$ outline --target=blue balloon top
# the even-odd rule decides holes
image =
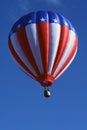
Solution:
[[[63,15],[50,11],[39,11],[37,12],[32,12],[20,18],[13,26],[10,32],[9,37],[10,37],[12,33],[16,32],[19,28],[24,27],[29,24],[37,24],[41,22],[45,22],[52,23],[60,24],[62,26],[66,26],[71,30],[75,32],[76,35],[76,32],[70,21],[63,16]]]

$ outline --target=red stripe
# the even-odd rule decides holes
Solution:
[[[51,75],[52,73],[52,76],[55,71],[60,61],[66,47],[68,39],[69,32],[69,28],[65,26],[61,26],[61,34],[60,38],[59,45],[56,57],[52,71]]]
[[[26,31],[25,33],[25,28],[20,28],[22,29],[17,30],[16,34],[17,33],[18,40],[21,47],[26,57],[34,69],[39,76],[40,74],[40,73],[35,61],[34,57],[32,53],[32,51],[29,45],[29,41],[27,40]]]
[[[11,40],[9,40],[9,47],[12,54],[14,58],[18,63],[19,64],[23,67],[21,68],[25,68],[24,69],[27,73],[28,74],[32,75],[36,80],[36,78],[33,74],[23,62],[17,54],[12,45]]]
[[[38,23],[37,26],[38,36],[39,40],[41,57],[44,70],[44,73],[47,74],[48,68],[48,60],[49,46],[49,24],[46,22],[41,22],[43,23]]]
[[[64,69],[70,61],[75,53],[76,50],[78,45],[78,38],[76,37],[74,44],[74,45],[70,54],[67,59],[58,73],[55,77],[56,78]]]

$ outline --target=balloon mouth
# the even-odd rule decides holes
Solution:
[[[40,83],[40,84],[45,87],[53,85],[52,84],[52,82],[50,81],[45,80]]]
[[[40,84],[44,87],[51,86],[52,85],[54,80],[53,76],[49,75],[41,75],[39,78],[39,80]]]

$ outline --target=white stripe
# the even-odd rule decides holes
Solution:
[[[37,75],[35,71],[27,59],[23,51],[20,46],[16,33],[15,32],[12,36],[11,34],[11,39],[12,45],[17,54],[23,62],[29,69],[29,71],[30,69],[32,73],[36,76],[37,76]]]
[[[67,59],[74,45],[75,40],[75,36],[76,37],[74,32],[71,30],[70,29],[69,34],[68,42],[63,55],[56,70],[53,75],[54,78],[58,73]]]
[[[24,72],[32,78],[35,79],[32,75],[25,70],[17,61],[12,54],[11,52],[11,55],[14,61],[23,72]]]
[[[72,58],[68,64],[66,66],[61,72],[62,73],[58,73],[60,74],[55,78],[55,80],[67,69],[72,62],[75,57],[75,56],[77,52],[77,48]]]
[[[50,26],[50,42],[49,55],[48,69],[48,74],[50,74],[52,70],[55,59],[58,48],[59,44],[60,36],[60,25],[56,23],[51,23]]]
[[[41,58],[40,49],[39,44],[38,35],[37,31],[36,24],[30,24],[28,25],[27,25],[25,29],[26,29],[26,33],[29,44],[32,51],[34,57],[37,65],[40,72],[41,73],[43,74],[44,72]]]

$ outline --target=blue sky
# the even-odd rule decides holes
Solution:
[[[0,0],[0,62],[0,117],[0,130],[49,130],[47,129],[54,130],[87,130],[87,68],[86,70],[87,64],[86,58],[87,52],[87,27],[86,29],[87,23],[87,0],[82,1],[76,0],[71,1],[69,0],[31,0],[33,1],[25,0]],[[21,71],[14,62],[10,54],[8,46],[8,37],[10,29],[17,19],[29,12],[38,10],[48,10],[55,11],[62,14],[69,19],[77,31],[79,39],[79,44],[78,51],[73,63],[71,65],[59,79],[55,81],[51,89],[52,96],[48,99],[43,98],[43,88],[35,81],[30,78]]]

